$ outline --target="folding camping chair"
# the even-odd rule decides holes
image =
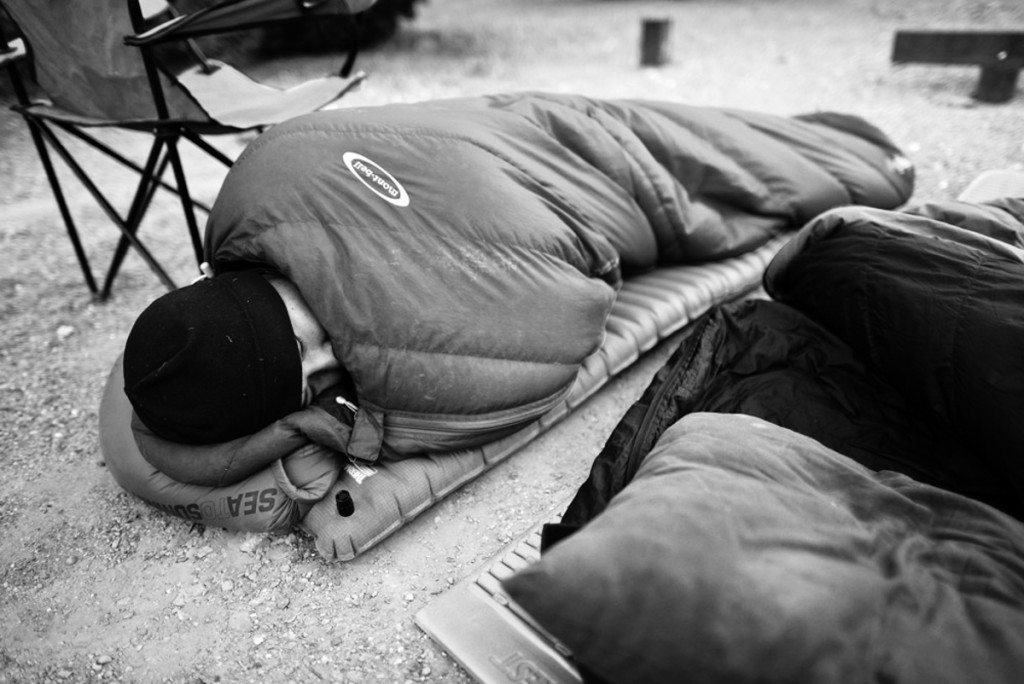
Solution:
[[[0,0],[22,36],[6,45],[0,37],[0,65],[6,66],[18,101],[14,108],[25,118],[89,290],[98,300],[106,299],[130,245],[170,290],[177,286],[139,236],[139,228],[157,188],[178,194],[197,263],[202,261],[202,243],[195,210],[210,211],[190,193],[177,142],[183,138],[229,167],[233,160],[203,137],[260,130],[295,116],[324,108],[340,98],[366,77],[363,73],[350,74],[354,49],[339,74],[315,79],[285,90],[258,83],[228,65],[205,57],[193,38],[287,20],[359,14],[377,0],[222,0],[203,10],[182,15],[162,0]],[[101,289],[97,284],[49,151],[54,151],[64,162],[121,232]],[[79,139],[140,176],[127,212],[122,215],[60,137]],[[152,134],[152,142],[144,162],[139,164],[96,137],[91,129],[113,128]],[[35,79],[25,79],[19,69],[31,61]],[[173,184],[164,178],[169,166],[173,174]]]

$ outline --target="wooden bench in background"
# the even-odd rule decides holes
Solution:
[[[975,65],[981,67],[979,80],[972,97],[977,100],[992,103],[1006,102],[1013,97],[1019,73],[1024,66],[1024,31],[952,30],[902,30],[896,32],[893,45],[892,60],[894,64],[916,63],[950,65]]]

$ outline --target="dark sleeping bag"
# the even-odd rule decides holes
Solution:
[[[256,262],[271,265],[295,282],[331,338],[334,351],[354,381],[359,409],[343,449],[352,457],[451,451],[492,441],[546,412],[570,391],[584,359],[600,346],[608,313],[623,276],[669,262],[704,262],[743,253],[829,208],[853,203],[896,208],[908,198],[914,181],[910,165],[883,133],[857,117],[825,113],[790,118],[656,102],[595,100],[577,96],[525,93],[509,95],[321,112],[276,126],[251,144],[229,172],[207,225],[207,257],[218,272]]]
[[[1024,411],[1024,201],[1009,199],[982,205],[947,203],[893,213],[854,207],[827,212],[805,226],[772,262],[765,276],[766,290],[781,301],[755,300],[717,307],[701,319],[616,428],[559,524],[546,526],[542,560],[504,583],[508,593],[576,654],[587,681],[677,681],[683,672],[693,682],[1016,682],[1024,668],[1024,539],[1020,418]]]
[[[695,326],[611,436],[563,521],[577,526],[594,516],[629,479],[663,430],[687,413],[703,411],[750,414],[809,436],[874,470],[891,470],[979,499],[1024,520],[1024,420],[1024,262],[1024,200],[1008,199],[980,206],[950,201],[897,212],[852,207],[827,212],[805,226],[774,258],[765,273],[765,288],[777,301],[750,301],[713,308]]]
[[[893,684],[1017,684],[1024,669],[1024,524],[987,505],[891,471],[873,471],[806,436],[743,414],[691,413],[669,426],[628,483],[590,523],[543,552],[541,558],[502,582],[503,591],[573,654],[586,682],[624,684],[843,684],[866,682]]]
[[[596,460],[589,477],[561,520],[572,529],[581,526],[601,511],[613,495],[628,483],[664,430],[687,414],[699,412],[752,415],[808,436],[871,469],[900,472],[927,483],[967,495],[1024,518],[1024,509],[1015,498],[1008,482],[979,461],[977,456],[944,424],[931,421],[878,374],[861,361],[843,341],[799,311],[787,305],[765,300],[751,300],[715,308],[694,325],[694,330],[655,377],[646,393],[630,408]]]
[[[825,213],[808,227],[773,260],[764,277],[765,289],[776,299],[796,307],[840,337],[866,363],[886,379],[933,424],[944,427],[1013,492],[1017,516],[1024,501],[1024,283],[1024,197],[977,206],[956,202],[930,205],[900,215],[864,208]]]

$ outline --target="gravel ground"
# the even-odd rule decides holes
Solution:
[[[4,107],[0,115],[0,318],[0,462],[7,473],[0,497],[0,682],[467,682],[469,677],[413,625],[414,612],[536,523],[553,515],[581,482],[604,439],[671,349],[661,347],[530,447],[451,496],[385,542],[349,563],[327,563],[302,532],[281,536],[233,533],[190,525],[149,508],[119,488],[105,469],[97,438],[97,407],[104,380],[137,313],[163,289],[137,257],[130,257],[109,303],[90,302],[22,122]],[[903,0],[695,0],[672,2],[429,0],[389,44],[359,58],[372,78],[345,104],[360,105],[513,90],[549,90],[612,97],[643,97],[789,113],[826,108],[860,114],[887,131],[918,165],[918,200],[953,198],[977,173],[990,168],[1024,168],[1024,91],[1003,105],[978,105],[969,96],[978,75],[973,67],[891,66],[889,55],[894,29],[939,26],[1024,26],[1024,9],[1018,1]],[[182,280],[191,276],[190,257],[171,202],[161,201],[145,231]],[[670,63],[660,68],[638,68],[640,19],[667,16],[673,23]],[[282,84],[324,70],[341,59],[320,57],[251,65],[255,76]],[[117,235],[77,190],[70,199],[91,251],[109,250]],[[200,193],[212,198],[224,172],[197,158],[192,170]],[[113,181],[117,172],[96,159],[92,166]],[[225,140],[224,147],[237,152],[248,140]],[[122,134],[117,144],[138,148],[139,141]],[[11,101],[5,80],[0,99]]]

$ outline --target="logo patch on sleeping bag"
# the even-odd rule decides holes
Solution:
[[[356,178],[377,195],[390,203],[400,207],[408,206],[410,199],[408,194],[402,185],[389,173],[373,161],[362,155],[352,152],[346,152],[343,156],[343,161]]]

